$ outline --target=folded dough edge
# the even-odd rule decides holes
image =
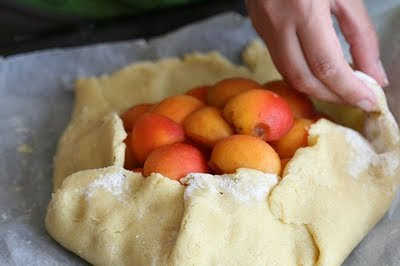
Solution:
[[[117,264],[126,265],[168,264],[175,265],[191,264],[196,265],[223,264],[228,261],[234,264],[251,262],[255,265],[273,264],[290,265],[304,264],[339,265],[363,237],[386,212],[394,194],[399,175],[398,165],[393,167],[392,156],[398,155],[398,128],[387,107],[382,90],[375,88],[380,98],[381,114],[371,114],[366,124],[367,131],[366,136],[372,140],[373,147],[354,131],[323,120],[312,126],[309,141],[313,146],[299,150],[289,165],[282,181],[261,199],[250,204],[239,202],[229,196],[222,196],[217,190],[199,186],[195,195],[184,200],[184,188],[175,182],[158,175],[145,179],[122,169],[125,146],[122,141],[126,136],[117,114],[137,102],[154,101],[201,84],[211,84],[224,77],[235,76],[249,77],[262,82],[279,77],[265,49],[261,44],[254,41],[244,53],[244,58],[249,67],[237,67],[216,53],[188,55],[182,59],[170,58],[153,63],[148,62],[137,64],[123,69],[110,76],[80,80],[77,84],[76,103],[71,121],[60,141],[55,161],[54,192],[46,218],[46,226],[50,234],[64,246],[95,265]],[[263,180],[248,169],[244,171],[245,186],[256,188]],[[365,152],[370,153],[368,166],[359,165]],[[221,186],[213,176],[205,178],[216,187]],[[130,192],[121,199],[119,194],[121,187]],[[333,171],[330,179],[326,169]],[[226,177],[240,183],[236,177]],[[340,144],[335,146],[331,138]],[[392,146],[390,151],[382,147]],[[340,165],[340,170],[331,170]],[[388,174],[383,172],[392,167]],[[86,169],[105,168],[96,170]]]

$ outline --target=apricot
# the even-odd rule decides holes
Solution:
[[[247,134],[256,136],[266,141],[271,141],[276,140],[288,133],[293,124],[293,115],[290,107],[286,101],[276,94],[270,91],[262,89],[255,89],[243,92],[230,99],[223,110],[223,115],[228,122],[232,123],[236,130],[240,134]]]
[[[124,141],[124,142],[126,146],[125,153],[124,168],[128,170],[131,170],[139,166],[140,164],[134,156],[131,150],[131,133],[129,133]]]
[[[217,141],[233,134],[234,132],[231,126],[226,122],[222,116],[222,112],[217,108],[208,106],[209,107],[204,107],[194,112],[188,116],[185,120],[183,124],[184,130],[188,137],[196,142],[209,147],[213,147]]]
[[[258,138],[250,135],[242,135],[233,135],[219,141],[212,150],[211,158],[209,164],[212,169],[218,173],[234,173],[239,168],[249,168],[257,170],[268,173],[280,174],[281,164],[279,156],[269,144]]]
[[[200,87],[196,87],[186,92],[185,94],[188,95],[192,96],[198,99],[203,102],[206,102],[207,100],[207,96],[210,86],[198,86]]]
[[[159,173],[173,180],[179,180],[190,173],[207,173],[209,169],[205,158],[201,151],[190,145],[182,143],[176,143],[161,147],[155,150],[150,154],[145,162],[143,172],[145,177],[155,173]]]
[[[138,117],[144,113],[149,111],[152,105],[153,104],[144,103],[146,104],[141,104],[133,106],[122,114],[121,118],[123,122],[124,127],[126,131],[131,131]]]
[[[280,176],[283,176],[283,174],[285,170],[286,166],[288,163],[292,158],[284,158],[286,159],[281,159],[281,171]]]
[[[292,157],[299,148],[304,147],[308,145],[308,131],[313,121],[305,118],[301,118],[299,119],[295,119],[294,124],[291,130],[284,136],[278,140],[270,144],[275,148],[275,149],[281,158],[288,158]]]
[[[152,110],[152,112],[163,115],[167,117],[180,124],[182,124],[183,120],[191,113],[196,110],[204,106],[204,103],[198,99],[192,96],[186,95],[178,95],[172,96],[167,98],[163,100],[155,106]]]
[[[134,127],[132,131],[131,138],[131,149],[134,155],[140,163],[144,162],[149,154],[155,149],[164,145],[179,142],[183,142],[185,138],[184,132],[182,126],[170,119],[164,116],[158,114],[150,113],[145,113],[138,118]]]
[[[285,81],[281,80],[277,80],[266,83],[264,86],[267,89],[277,94],[286,100],[291,108],[292,109],[294,118],[310,118],[314,116],[314,107],[310,99],[304,94],[290,87]]]
[[[252,89],[262,89],[262,86],[256,82],[252,80],[244,78],[228,78],[230,79],[225,79],[221,81],[210,87],[208,93],[207,98],[207,102],[209,105],[221,108],[234,96],[244,91]]]

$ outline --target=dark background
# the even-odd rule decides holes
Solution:
[[[49,48],[62,47],[66,47],[105,42],[125,40],[137,38],[146,38],[165,33],[188,23],[203,19],[213,15],[227,11],[234,11],[242,14],[246,14],[243,0],[217,0],[153,11],[116,19],[108,20],[91,21],[76,19],[57,17],[53,17],[47,14],[42,14],[34,10],[28,10],[25,8],[16,6],[10,2],[0,0],[0,55],[4,56],[19,53]]]

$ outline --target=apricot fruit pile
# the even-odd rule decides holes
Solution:
[[[178,181],[190,173],[207,173],[216,174],[233,173],[239,168],[251,168],[267,173],[282,175],[284,167],[290,160],[298,149],[308,145],[308,131],[319,115],[315,112],[313,104],[307,96],[292,89],[288,84],[281,80],[260,84],[255,81],[244,78],[231,78],[222,80],[211,86],[206,85],[190,89],[185,94],[168,97],[157,103],[144,103],[133,106],[121,115],[124,127],[127,133],[125,160],[125,168],[148,176],[154,173],[160,173],[169,178]]]

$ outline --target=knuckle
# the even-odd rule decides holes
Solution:
[[[319,78],[323,80],[330,79],[336,76],[338,72],[338,68],[337,65],[330,61],[326,60],[318,60],[311,63],[311,64],[314,74]]]
[[[279,11],[281,8],[279,4],[275,1],[260,1],[259,8],[258,6],[259,11],[263,14],[262,18],[263,22],[263,24],[266,24],[270,26],[271,30],[277,32],[281,31],[284,27],[285,23],[289,22],[288,21],[286,17],[278,16],[276,15]]]
[[[314,15],[313,10],[314,6],[313,8],[314,1],[306,0],[292,0],[292,5],[296,16],[295,20],[300,24],[308,24],[313,16]]]

